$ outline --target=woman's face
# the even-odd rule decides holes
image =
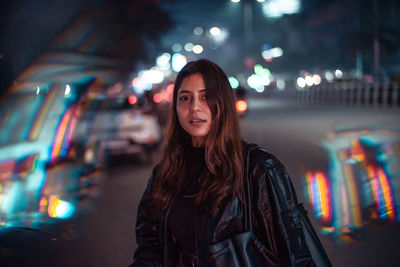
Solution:
[[[195,147],[203,145],[205,138],[209,132],[212,120],[211,112],[207,102],[205,84],[201,74],[193,74],[183,79],[177,95],[177,104],[176,108],[180,124],[185,131],[192,136],[192,143]]]

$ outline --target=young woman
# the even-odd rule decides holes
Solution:
[[[249,152],[249,145],[241,139],[233,92],[226,75],[217,65],[207,60],[200,60],[187,64],[179,73],[175,81],[172,112],[163,155],[159,164],[155,167],[138,208],[136,230],[137,248],[132,266],[208,266],[208,248],[214,244],[246,231],[246,184],[251,183],[251,206],[252,230],[262,245],[263,254],[271,266],[305,266],[314,264],[307,247],[299,220],[295,220],[297,200],[289,177],[283,165],[272,155],[260,147],[255,147]],[[222,266],[230,266],[222,257]]]

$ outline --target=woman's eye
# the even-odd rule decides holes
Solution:
[[[203,100],[206,100],[207,98],[206,94],[205,96],[204,94],[202,97]]]
[[[182,96],[178,99],[182,102],[184,102],[189,100],[189,97],[187,96]]]

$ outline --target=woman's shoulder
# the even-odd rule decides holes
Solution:
[[[279,159],[266,148],[254,143],[251,143],[243,142],[245,149],[246,152],[250,162],[254,167],[254,164],[263,166],[264,167],[268,167],[283,166]]]

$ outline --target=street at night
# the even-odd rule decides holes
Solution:
[[[378,136],[384,132],[388,136],[380,140],[381,145],[398,142],[400,138],[399,110],[387,109],[377,109],[330,107],[294,105],[260,99],[249,99],[249,113],[240,120],[244,140],[262,145],[275,154],[284,163],[292,177],[299,199],[305,203],[314,224],[320,234],[324,223],[316,219],[312,205],[307,198],[306,173],[312,171],[329,172],[330,160],[328,151],[322,144],[329,141],[334,146],[335,140],[332,136],[335,129],[351,127],[351,132],[342,144],[337,144],[336,149],[347,146],[362,135]],[[152,170],[152,165],[141,165],[136,158],[120,157],[111,169],[104,172],[104,177],[99,194],[95,198],[91,208],[87,208],[81,218],[73,219],[63,225],[61,235],[71,240],[64,240],[56,254],[62,266],[75,266],[79,261],[78,266],[126,266],[131,262],[131,258],[136,247],[134,231],[137,206]],[[352,233],[344,232],[347,225],[341,224],[337,232],[319,235],[334,266],[396,266],[396,253],[400,230],[399,225],[370,218],[363,218],[362,226]],[[399,194],[399,188],[393,183],[393,194]],[[339,219],[350,214],[334,214]],[[331,201],[338,201],[337,197],[332,194]],[[341,134],[337,133],[336,142],[340,139]]]
[[[290,175],[299,200],[304,206],[333,266],[399,266],[397,258],[400,236],[400,5],[398,1],[326,0],[150,0],[29,1],[15,0],[1,9],[0,76],[0,266],[129,266],[137,247],[135,231],[139,203],[154,168],[162,159],[174,97],[184,85],[174,86],[178,74],[190,62],[208,58],[222,68],[230,97],[221,99],[220,103],[232,101],[232,114],[238,115],[242,140],[262,146],[279,159]],[[207,122],[207,118],[193,114],[188,123],[199,128]],[[208,111],[211,102],[205,85],[200,88]],[[182,223],[187,222],[190,215],[182,213]],[[197,140],[180,122],[180,127]]]

